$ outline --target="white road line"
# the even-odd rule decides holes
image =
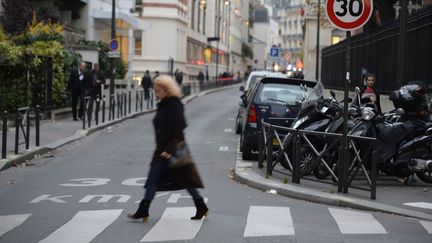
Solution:
[[[227,133],[232,133],[232,129],[226,128],[225,131]]]
[[[236,119],[234,118],[228,118],[229,121],[234,121]]]
[[[71,220],[44,239],[39,243],[56,243],[60,242],[64,243],[81,242],[90,242],[99,234],[113,222],[118,218],[122,211],[122,209],[117,209],[115,210],[105,210],[83,211],[79,211]]]
[[[404,203],[404,205],[415,207],[427,209],[432,209],[432,203],[424,202],[412,202],[408,203]]]
[[[179,193],[172,193],[174,194],[170,194],[172,195],[168,198],[167,203],[175,204],[179,202],[177,201],[181,198],[193,198],[190,196],[181,196],[181,194]]]
[[[229,147],[227,146],[220,146],[219,151],[228,151]]]
[[[249,210],[246,227],[244,233],[244,237],[270,236],[287,235],[295,235],[293,223],[291,216],[289,207],[277,207],[255,206],[251,206]]]
[[[0,216],[0,236],[20,225],[25,221],[27,220],[27,218],[32,214],[20,214],[18,215],[10,215]]]
[[[329,210],[336,222],[342,234],[386,234],[387,232],[383,226],[369,213],[358,212],[349,210],[345,210],[333,208],[329,208]]]
[[[165,210],[161,218],[152,228],[141,240],[141,242],[158,242],[162,241],[183,240],[189,240],[194,239],[196,235],[199,231],[204,221],[205,220],[191,220],[190,217],[194,216],[196,211],[195,207],[170,207]]]
[[[420,221],[421,224],[426,230],[429,234],[432,234],[432,222],[424,221]]]

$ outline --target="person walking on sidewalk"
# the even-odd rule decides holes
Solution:
[[[154,90],[156,95],[160,100],[157,106],[157,111],[153,121],[156,139],[156,149],[150,164],[150,169],[145,187],[144,197],[140,203],[139,207],[135,213],[126,215],[132,219],[142,219],[147,222],[149,215],[149,207],[157,191],[165,191],[186,189],[192,197],[197,210],[195,216],[191,217],[192,221],[201,219],[208,214],[208,209],[202,197],[196,188],[203,188],[203,184],[198,173],[197,169],[193,163],[186,166],[174,169],[169,168],[169,158],[176,152],[177,144],[184,142],[185,138],[183,131],[187,126],[184,114],[184,110],[182,102],[180,101],[181,91],[174,79],[169,76],[164,75],[157,77],[154,81]]]
[[[86,65],[84,61],[79,64],[79,67],[73,70],[72,71],[70,75],[68,85],[68,89],[71,93],[72,101],[72,106],[73,120],[77,121],[78,120],[77,115],[77,110],[78,98],[80,102],[80,104],[78,113],[78,117],[82,119],[83,115],[83,109],[84,103],[83,98],[86,85],[86,77],[85,73],[86,69]]]
[[[150,106],[150,102],[151,96],[150,98],[150,93],[153,88],[152,80],[150,74],[148,70],[146,70],[141,82],[141,86],[143,87],[144,91],[144,100],[145,100],[147,104],[147,108],[148,110]]]
[[[100,105],[100,101],[102,97],[102,93],[101,86],[103,84],[105,84],[105,77],[104,73],[100,70],[100,66],[99,63],[95,63],[93,71],[92,70],[91,82],[88,82],[86,94],[90,97],[89,104],[87,113],[88,117],[89,126],[90,126],[90,122],[92,118],[93,104],[95,103],[96,106],[95,111],[95,116],[97,119]]]

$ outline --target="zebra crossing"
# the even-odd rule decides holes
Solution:
[[[116,221],[120,220],[124,221],[128,220],[121,215],[124,214],[123,209],[114,209],[110,210],[96,210],[78,211],[69,221],[64,224],[59,226],[56,230],[44,238],[37,240],[42,243],[59,242],[90,242],[102,233]],[[152,226],[148,232],[144,232],[140,242],[156,242],[180,240],[193,240],[202,228],[206,227],[206,220],[212,220],[211,218],[198,221],[192,221],[189,217],[195,213],[195,207],[167,207],[158,221]],[[290,207],[254,206],[250,206],[245,222],[243,234],[243,238],[271,236],[277,237],[286,236],[295,236],[296,220],[292,216]],[[334,208],[328,208],[328,212],[331,217],[339,228],[334,230],[342,235],[372,235],[376,234],[387,235],[389,231],[370,213],[346,209]],[[11,234],[27,220],[31,218],[33,214],[17,214],[15,215],[0,215],[0,242],[3,235],[7,234]],[[430,235],[432,240],[432,222],[418,220],[418,226],[422,228],[422,232],[426,235]]]

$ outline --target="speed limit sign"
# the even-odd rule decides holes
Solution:
[[[357,29],[363,26],[369,19],[372,14],[373,10],[373,0],[327,0],[326,7],[326,12],[329,20],[335,27],[339,29],[348,31]]]

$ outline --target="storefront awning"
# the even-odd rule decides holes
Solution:
[[[118,11],[116,13],[116,18],[124,21],[131,25],[133,29],[142,30],[147,30],[151,28],[151,24],[138,18],[132,16],[122,12]],[[111,12],[100,10],[94,10],[93,15],[95,19],[110,20],[111,20],[112,14]]]

